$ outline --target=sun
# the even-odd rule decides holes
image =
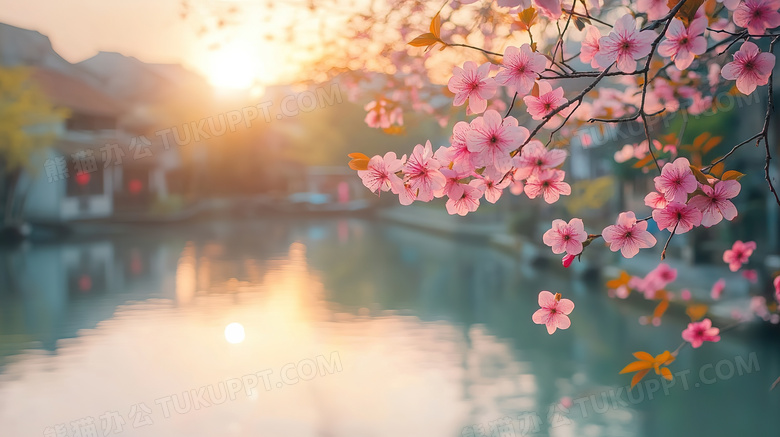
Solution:
[[[244,90],[251,88],[258,76],[260,71],[260,65],[257,58],[256,52],[247,46],[236,44],[224,47],[215,52],[209,57],[207,67],[207,73],[209,81],[212,85],[219,88]]]
[[[224,333],[226,339],[229,343],[233,344],[237,344],[243,342],[245,338],[245,331],[243,325],[237,322],[233,322],[226,326]]]

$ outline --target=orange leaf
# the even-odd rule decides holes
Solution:
[[[709,182],[706,176],[699,169],[692,165],[690,166],[689,166],[693,174],[698,182],[704,185],[709,185]]]
[[[687,0],[674,16],[678,18],[687,26],[693,20],[696,12],[699,8],[704,2],[704,0]],[[678,3],[679,5],[680,0],[669,0],[667,6],[672,10]]]
[[[631,382],[631,388],[632,388],[639,382],[640,382],[643,377],[648,373],[650,369],[645,369],[647,370],[642,370],[635,374]]]
[[[633,164],[634,169],[635,168],[641,168],[653,161],[652,155],[649,154],[637,162]]]
[[[417,47],[429,47],[439,42],[443,42],[437,36],[432,33],[425,33],[415,38],[407,44]]]
[[[383,132],[389,135],[400,135],[406,132],[404,126],[394,125],[387,128],[383,128]]]
[[[720,176],[723,172],[725,168],[725,166],[724,162],[720,162],[711,168],[709,173],[717,177],[721,177]]]
[[[605,285],[610,289],[616,289],[623,285],[627,285],[631,278],[631,276],[625,271],[621,271],[620,275],[618,278],[608,281]]]
[[[535,82],[531,91],[531,95],[535,97],[538,97],[540,92],[538,83],[536,82]]]
[[[729,170],[722,174],[721,179],[724,180],[739,180],[746,175],[744,175],[744,174],[734,170]]]
[[[672,373],[668,368],[664,367],[665,368],[661,368],[661,375],[666,379],[670,381],[673,379]]]
[[[438,39],[440,39],[441,20],[440,15],[438,12],[432,20],[430,26],[430,33],[431,33]]]
[[[710,151],[722,141],[722,137],[718,136],[717,137],[713,137],[706,141],[702,147],[701,149],[704,154],[708,153]]]
[[[644,361],[652,362],[655,358],[647,352],[639,351],[632,354],[638,359]]]
[[[536,22],[538,18],[538,14],[534,7],[529,7],[518,14],[519,20],[519,27],[523,30],[529,30]]]
[[[636,361],[629,364],[622,369],[619,373],[621,374],[633,372],[646,369],[650,369],[654,366],[651,362],[645,361]]]
[[[348,164],[351,169],[356,170],[368,170],[368,164],[370,159],[367,155],[360,153],[351,153],[347,156],[353,159]]]
[[[686,314],[690,317],[692,321],[696,321],[702,318],[706,314],[708,310],[708,306],[703,304],[696,304],[690,305],[686,308]]]
[[[675,358],[669,351],[665,351],[662,353],[655,357],[655,361],[660,365],[665,365],[669,364],[675,360]]]
[[[701,150],[702,147],[707,140],[710,136],[710,132],[704,132],[696,137],[693,142],[692,146],[693,150]]]
[[[659,302],[659,303],[654,310],[653,315],[654,318],[658,318],[662,317],[669,305],[669,301],[665,299]]]

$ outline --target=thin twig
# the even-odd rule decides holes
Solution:
[[[510,105],[504,117],[504,118],[508,117],[514,106],[518,94],[519,93],[515,92]]]

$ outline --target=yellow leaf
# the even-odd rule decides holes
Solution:
[[[640,382],[643,377],[648,373],[650,369],[645,369],[647,370],[642,370],[635,374],[631,382],[631,388],[632,388],[639,382]]]
[[[348,164],[351,169],[356,170],[368,170],[368,164],[370,159],[367,155],[360,153],[351,153],[347,155],[352,159]]]
[[[645,369],[651,369],[653,366],[652,362],[646,361],[636,361],[629,364],[622,369],[619,373],[621,374],[633,372]]]
[[[724,180],[739,180],[746,175],[744,175],[744,174],[734,170],[729,170],[722,174],[721,179]]]
[[[708,306],[703,304],[696,304],[690,305],[686,308],[686,314],[690,317],[692,321],[696,321],[702,318],[706,314],[708,310]]]

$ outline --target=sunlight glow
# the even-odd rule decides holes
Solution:
[[[245,338],[245,331],[243,326],[239,323],[234,322],[226,326],[224,334],[227,341],[232,344],[237,344],[243,342]]]
[[[250,46],[242,44],[236,44],[224,47],[210,55],[208,70],[209,81],[216,87],[230,89],[247,89],[251,87],[257,78],[260,71],[260,66],[257,53],[252,50]]]

